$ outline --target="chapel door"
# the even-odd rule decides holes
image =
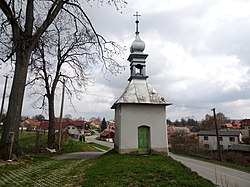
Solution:
[[[138,153],[141,154],[149,154],[150,150],[150,128],[146,126],[140,126],[138,129]]]

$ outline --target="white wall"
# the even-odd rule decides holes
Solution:
[[[209,144],[209,148],[207,149],[213,150],[217,150],[217,137],[215,136],[208,136],[208,140],[204,140],[204,136],[199,136],[199,146],[203,149],[205,144]],[[220,145],[223,145],[223,149],[228,149],[231,145],[231,148],[233,144],[239,144],[239,138],[235,136],[222,136],[223,140],[224,141],[220,141]],[[234,137],[235,139],[235,141],[233,142],[230,141],[230,137]]]
[[[115,144],[120,152],[124,152],[124,153],[136,151],[138,148],[138,127],[144,125],[150,127],[151,150],[157,152],[168,153],[168,147],[166,127],[166,111],[164,105],[159,105],[137,104],[122,104],[116,108],[116,113],[115,118],[117,127],[116,131],[115,140]]]
[[[69,134],[74,135],[79,135],[80,133],[80,131],[76,126],[72,125],[67,125],[67,127],[66,127],[68,131]]]

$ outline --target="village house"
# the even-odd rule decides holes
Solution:
[[[90,123],[88,124],[91,129],[96,129],[100,130],[102,122],[98,121],[90,121],[92,122],[88,122]]]
[[[231,123],[226,123],[221,125],[220,128],[223,129],[236,131],[240,131],[242,133],[242,137],[245,138],[250,137],[250,119],[243,119],[245,120],[238,121],[234,121]]]
[[[242,140],[242,133],[239,131],[224,131],[220,130],[219,133],[219,139],[221,148],[225,150],[229,149],[234,145],[243,143]],[[202,130],[198,132],[199,142],[199,147],[211,150],[217,150],[217,139],[216,132],[214,131],[208,131]]]
[[[106,129],[100,133],[100,139],[105,141],[112,142],[114,141],[114,137],[115,131],[111,129]]]
[[[241,127],[243,129],[244,129],[242,133],[243,133],[243,137],[250,137],[250,119],[244,119],[240,121]]]
[[[190,131],[191,132],[189,133],[196,134],[201,130],[195,126],[190,125],[186,125],[186,126]]]
[[[169,136],[171,136],[175,133],[190,133],[190,129],[187,127],[181,127],[173,126],[169,126],[168,128],[167,126],[167,131]]]
[[[37,128],[41,128],[40,127],[41,122],[35,119],[28,119],[30,118],[27,119],[20,123],[19,130],[35,131]]]
[[[85,125],[86,122],[82,121],[78,121],[72,120],[66,119],[68,120],[62,120],[62,129],[67,129],[70,136],[74,139],[79,139],[80,135],[84,133],[84,129]],[[40,126],[41,130],[48,131],[49,125],[49,121],[43,121]],[[55,128],[56,132],[58,132],[60,127],[60,122],[61,121],[57,120],[55,122]]]

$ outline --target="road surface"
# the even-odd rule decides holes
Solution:
[[[98,144],[103,145],[107,147],[114,148],[114,143],[109,142],[105,141],[96,140],[96,138],[99,136],[96,135],[92,135],[94,136],[86,136],[85,139],[87,142],[93,142]]]
[[[241,171],[225,167],[218,165],[205,162],[190,158],[177,155],[170,153],[170,156],[174,159],[181,162],[181,163],[190,168],[191,168],[191,170],[196,172],[201,176],[213,182],[213,183],[223,187],[225,186],[234,187],[250,187],[250,173],[242,172]]]

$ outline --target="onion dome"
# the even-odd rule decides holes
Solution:
[[[145,43],[140,39],[139,34],[140,33],[136,34],[135,39],[132,44],[130,48],[130,51],[131,53],[136,52],[140,52],[142,53],[144,51],[145,47]]]

